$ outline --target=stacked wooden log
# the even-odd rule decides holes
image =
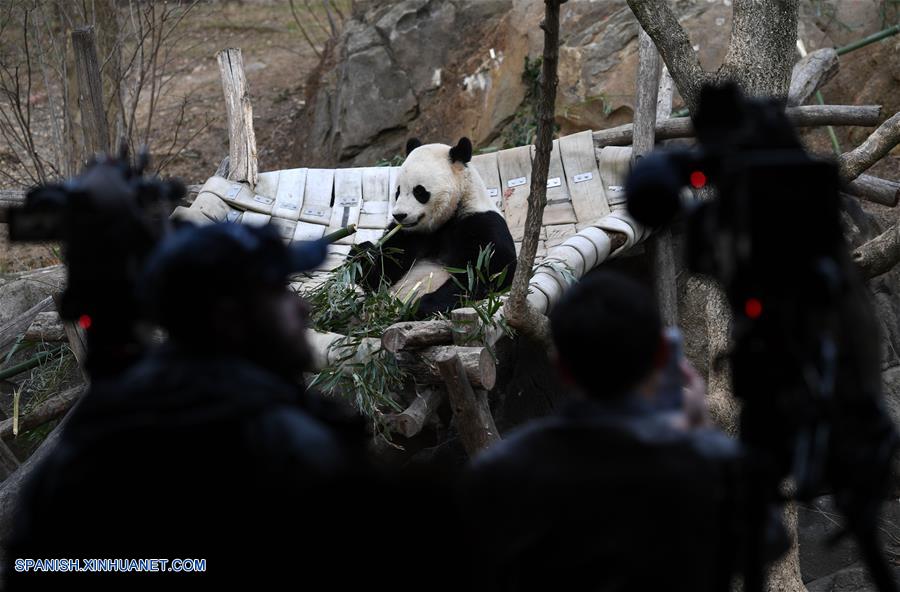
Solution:
[[[464,308],[451,312],[451,320],[440,320],[398,323],[388,328],[381,339],[381,347],[396,356],[397,361],[415,377],[416,395],[405,411],[387,416],[386,423],[392,431],[408,438],[414,437],[428,424],[444,401],[449,399],[456,427],[466,451],[472,455],[500,438],[489,407],[488,393],[496,384],[497,369],[494,355],[491,348],[499,337],[498,331],[486,331],[474,309]]]

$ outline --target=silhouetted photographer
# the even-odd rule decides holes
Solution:
[[[735,569],[734,536],[734,494],[739,485],[741,455],[737,443],[707,426],[702,379],[684,362],[681,368],[686,387],[681,409],[673,409],[660,395],[660,385],[671,354],[653,298],[645,288],[624,276],[598,271],[572,287],[550,314],[560,376],[582,394],[554,416],[533,422],[509,436],[475,460],[466,490],[467,508],[478,516],[480,560],[485,566],[484,590],[551,590],[725,590]]]

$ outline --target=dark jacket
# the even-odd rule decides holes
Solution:
[[[479,541],[481,564],[485,566],[484,589],[508,591],[543,590],[690,590],[696,592],[713,589],[730,569],[727,543],[730,520],[729,500],[738,450],[732,441],[713,431],[685,433],[672,427],[664,415],[651,411],[635,400],[624,400],[612,405],[585,400],[570,404],[560,414],[529,425],[475,459],[462,498],[476,530],[484,534]]]
[[[244,359],[225,355],[204,355],[168,347],[149,356],[115,381],[94,385],[68,421],[57,447],[24,487],[12,540],[7,547],[7,562],[19,557],[144,558],[207,558],[208,573],[220,578],[284,569],[277,559],[288,559],[293,569],[300,556],[325,570],[324,558],[336,558],[333,544],[358,522],[348,506],[365,476],[363,460],[365,434],[361,423]],[[133,575],[128,580],[112,580],[131,587],[136,581]],[[182,573],[177,583],[191,583]],[[33,576],[20,583],[35,584]]]

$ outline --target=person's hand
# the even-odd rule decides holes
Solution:
[[[709,427],[711,423],[706,396],[706,385],[703,379],[686,358],[681,360],[680,365],[683,382],[683,410],[686,429]]]

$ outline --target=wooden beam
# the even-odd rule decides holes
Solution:
[[[447,388],[447,392],[455,420],[455,425],[465,449],[470,458],[500,439],[499,434],[490,411],[487,395],[484,391],[475,392],[467,377],[467,372],[461,359],[455,353],[441,358],[436,362]]]
[[[0,353],[5,352],[7,348],[13,344],[28,328],[38,314],[52,308],[53,304],[53,299],[49,296],[15,318],[9,321],[0,328]]]
[[[85,160],[98,153],[108,154],[110,150],[108,124],[104,107],[103,90],[94,32],[92,26],[75,30],[71,34],[82,121],[81,122],[85,145]]]
[[[864,174],[861,174],[845,188],[846,192],[859,198],[886,206],[893,207],[897,205],[900,198],[900,183]]]
[[[229,134],[229,169],[227,178],[234,181],[247,182],[252,186],[256,185],[258,177],[257,151],[253,121],[252,105],[249,97],[241,50],[237,48],[229,48],[220,51],[217,55],[225,100]]]
[[[789,108],[785,112],[794,125],[801,127],[811,127],[827,125],[848,125],[869,127],[878,125],[881,111],[881,106],[857,106],[812,105]],[[617,127],[593,132],[595,148],[630,145],[633,140],[633,124],[627,124]],[[660,140],[691,137],[694,135],[691,119],[687,117],[670,119],[657,122],[655,133],[656,141]]]
[[[485,347],[434,346],[413,352],[400,351],[396,354],[397,362],[415,377],[420,384],[437,384],[442,381],[442,377],[437,367],[437,361],[452,356],[457,356],[461,361],[469,381],[475,387],[490,390],[496,385],[496,363],[490,351]]]
[[[900,141],[900,111],[884,122],[857,148],[841,156],[840,161],[842,179],[847,182],[852,181],[890,152]]]
[[[35,467],[39,466],[52,452],[58,443],[62,432],[67,421],[71,414],[67,414],[63,419],[44,440],[32,454],[16,471],[0,484],[0,545],[5,546],[12,532],[17,504],[21,490],[31,475]]]

